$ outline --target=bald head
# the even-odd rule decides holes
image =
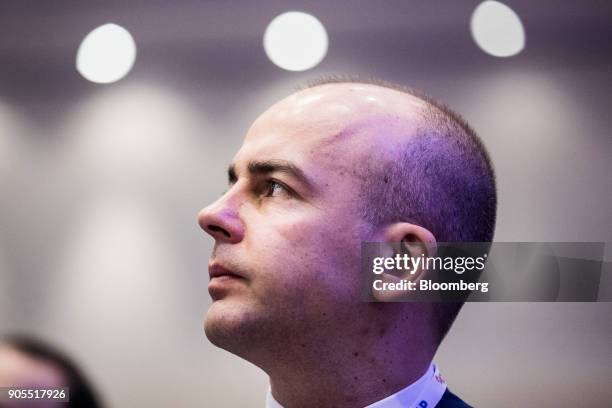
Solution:
[[[306,90],[336,96],[344,104],[351,107],[352,118],[347,114],[341,119],[351,134],[365,134],[371,144],[368,149],[369,161],[361,163],[369,170],[362,186],[363,217],[376,226],[401,220],[415,222],[430,230],[439,242],[488,242],[492,240],[496,214],[496,192],[494,171],[488,154],[481,141],[463,118],[446,106],[419,91],[380,81],[358,82],[342,79],[331,79],[310,84]],[[386,151],[386,157],[372,157],[371,152]],[[296,93],[291,98],[299,98],[308,94]]]
[[[282,100],[271,107],[258,118],[253,125],[252,130],[273,122],[283,132],[320,139],[323,145],[327,145],[345,136],[351,136],[350,143],[355,143],[358,136],[365,135],[371,146],[377,145],[377,137],[381,137],[379,146],[389,146],[393,142],[397,143],[414,133],[419,126],[423,126],[429,106],[427,102],[413,95],[393,89],[371,84],[355,83],[326,83],[301,90]],[[250,136],[257,132],[249,132]]]

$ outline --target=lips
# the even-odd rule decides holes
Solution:
[[[234,278],[245,279],[245,277],[239,273],[233,271],[227,268],[216,261],[209,262],[209,276],[211,280],[215,278],[221,277],[225,276]]]
[[[238,293],[247,281],[245,276],[227,268],[216,261],[211,261],[209,264],[209,272],[210,280],[208,286],[208,291],[213,301],[221,300],[232,293]]]

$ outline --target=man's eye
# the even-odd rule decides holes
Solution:
[[[261,192],[263,196],[267,197],[271,197],[280,196],[284,194],[288,194],[289,192],[287,188],[282,184],[273,180],[267,180],[264,187]]]

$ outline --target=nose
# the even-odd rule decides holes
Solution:
[[[223,196],[220,199],[200,211],[198,215],[198,222],[201,228],[210,235],[218,242],[237,243],[243,239],[244,235],[244,227],[238,213],[237,208],[233,208]]]

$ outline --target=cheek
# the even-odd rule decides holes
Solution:
[[[251,213],[245,238],[243,254],[247,256],[247,262],[257,277],[253,282],[253,295],[262,303],[281,303],[314,307],[315,303],[329,306],[334,302],[354,302],[360,300],[360,246],[362,234],[350,208],[340,208],[341,201],[336,200],[337,209],[328,204],[324,212],[314,207],[305,208],[301,206],[291,209],[283,208],[265,213]]]
[[[303,290],[316,293],[325,292],[341,292],[352,288],[359,273],[360,242],[355,237],[350,225],[344,225],[340,222],[311,223],[305,220],[294,220],[278,227],[278,237],[281,242],[276,253],[276,258],[280,260],[287,278],[293,286],[298,286]]]

